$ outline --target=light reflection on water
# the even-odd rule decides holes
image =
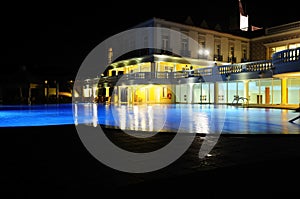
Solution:
[[[220,133],[267,134],[300,134],[300,128],[299,121],[295,121],[295,124],[288,122],[291,118],[296,117],[298,113],[294,113],[292,110],[276,109],[252,108],[240,108],[223,105],[178,104],[166,105],[106,105],[90,103],[81,104],[39,105],[0,106],[0,127],[61,125],[66,124],[85,124],[95,126],[99,124],[107,126],[112,126],[126,130],[153,131],[196,132],[194,133],[209,133],[216,132]]]
[[[96,126],[97,123],[108,126],[114,126],[124,130],[149,131],[161,132],[166,131],[180,132],[201,133],[205,134],[212,133],[221,133],[225,119],[226,109],[220,107],[217,109],[212,109],[213,106],[192,105],[188,104],[174,105],[122,105],[96,106],[92,104],[75,104],[74,106],[75,124],[84,124]],[[95,108],[98,111],[94,111]],[[98,116],[98,118],[94,116]]]

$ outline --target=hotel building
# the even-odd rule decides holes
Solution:
[[[193,25],[174,22],[158,18],[153,18],[132,28],[149,27],[156,27],[164,29],[155,40],[145,36],[144,43],[152,41],[158,43],[159,49],[141,49],[113,61],[113,52],[118,49],[107,48],[109,60],[107,69],[100,78],[86,79],[83,88],[74,88],[75,93],[89,99],[96,99],[96,101],[120,104],[161,103],[199,103],[222,104],[241,104],[249,106],[275,106],[294,107],[299,105],[300,101],[300,21],[255,31],[245,31],[225,32],[199,27]],[[136,45],[130,39],[120,44],[120,48],[124,45]],[[171,35],[171,30],[180,32],[179,36]],[[152,79],[146,83],[145,79]]]

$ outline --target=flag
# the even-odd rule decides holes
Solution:
[[[254,31],[262,29],[261,27],[251,26],[251,31]]]

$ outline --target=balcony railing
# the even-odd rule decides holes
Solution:
[[[299,72],[300,60],[300,48],[295,48],[297,49],[291,49],[285,50],[278,52],[274,53],[272,57],[272,61],[275,69],[274,72],[274,74],[288,73],[291,72]]]
[[[203,76],[209,76],[213,75],[213,71],[212,68],[203,68],[199,69],[196,69],[194,72],[194,76],[200,77]]]
[[[300,59],[300,48],[295,48],[297,49],[291,49],[285,50],[278,52],[274,53],[272,57],[273,63],[274,64],[280,64],[292,62],[299,61]]]
[[[250,72],[254,72],[256,71],[261,72],[265,71],[270,70],[273,68],[272,60],[265,60],[261,61],[251,62],[244,63],[234,64],[222,66],[218,66],[219,75],[220,74],[229,74],[233,73]]]
[[[123,79],[129,80],[146,79],[171,79],[186,78],[187,76],[187,74],[183,72],[136,72],[138,73],[124,74],[122,78]]]

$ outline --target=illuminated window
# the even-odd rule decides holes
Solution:
[[[288,46],[289,49],[294,49],[300,47],[300,43],[296,43],[292,44],[289,44],[289,48]]]
[[[167,72],[173,72],[173,68],[175,67],[172,66],[164,66],[164,71]]]
[[[272,59],[273,54],[276,52],[276,48],[269,48],[269,55],[268,59]]]
[[[275,48],[275,52],[279,52],[280,51],[288,49],[287,48],[287,46],[280,46]]]
[[[273,54],[277,52],[282,51],[287,49],[287,46],[276,46],[278,47],[273,47],[269,48],[269,59],[271,59]]]
[[[141,64],[140,67],[140,72],[151,72],[151,69],[150,64]]]

